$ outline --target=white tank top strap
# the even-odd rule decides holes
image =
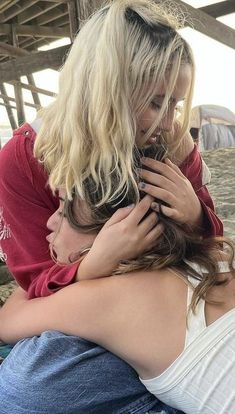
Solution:
[[[31,122],[30,125],[32,128],[36,133],[36,134],[38,133],[41,126],[42,120],[39,118],[35,118],[37,119],[33,119],[35,120]]]
[[[199,283],[199,281],[191,277],[188,277],[189,282],[193,285],[192,286],[188,285],[187,306],[187,323],[185,341],[185,348],[187,348],[195,339],[206,327],[205,312],[205,301],[201,299],[198,303],[195,310],[195,314],[190,308],[189,310],[192,300],[193,292],[193,288],[195,288]]]

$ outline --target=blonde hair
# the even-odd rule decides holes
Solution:
[[[58,95],[53,103],[38,114],[42,119],[42,125],[35,143],[35,156],[43,163],[49,175],[49,183],[53,191],[63,185],[71,200],[73,187],[81,197],[85,197],[84,182],[91,175],[97,188],[101,184],[101,197],[96,206],[112,201],[128,192],[130,184],[134,186],[136,202],[139,194],[133,171],[135,142],[138,118],[151,102],[155,94],[156,87],[167,78],[167,89],[163,104],[155,123],[147,132],[149,138],[167,110],[167,105],[174,88],[182,64],[190,64],[192,68],[192,81],[185,100],[182,127],[177,138],[167,134],[163,137],[170,153],[175,151],[188,127],[193,89],[194,65],[191,49],[176,31],[179,27],[177,19],[165,7],[150,0],[116,0],[95,13],[82,28],[76,38],[60,74]],[[116,185],[113,189],[111,177],[114,171],[117,178]]]

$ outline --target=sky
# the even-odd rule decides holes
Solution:
[[[235,55],[235,50],[224,45],[190,28],[186,28],[181,30],[182,35],[192,47],[195,58],[196,66],[196,79],[193,106],[208,104],[212,104],[224,106],[235,112]],[[56,93],[58,82],[58,72],[48,69],[34,74],[35,82],[37,86],[51,91]],[[219,2],[219,0],[183,0],[194,7],[200,7]],[[235,29],[235,13],[217,19]],[[0,127],[9,125],[9,123],[5,108],[0,105]],[[36,115],[35,110],[25,106],[26,118],[28,122],[32,121]],[[45,106],[50,103],[53,98],[48,97],[44,95],[40,95],[41,105]],[[69,38],[53,42],[50,47],[53,48],[70,42]],[[24,90],[23,94],[25,101],[32,102],[32,97],[29,91]],[[5,84],[9,96],[14,96],[13,87],[7,84]],[[22,76],[21,81],[27,83],[26,78]],[[49,48],[40,48],[45,50]]]

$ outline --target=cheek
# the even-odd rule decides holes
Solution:
[[[139,120],[138,125],[140,131],[143,130],[145,131],[151,127],[152,125],[156,120],[157,114],[155,110],[153,109],[148,109],[142,114]]]

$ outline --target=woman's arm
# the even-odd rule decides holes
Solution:
[[[38,335],[47,330],[57,330],[68,334],[77,335],[89,340],[102,344],[104,338],[109,338],[114,334],[116,330],[113,324],[121,329],[121,325],[123,322],[122,305],[127,309],[132,307],[132,302],[125,299],[131,290],[125,288],[128,284],[128,278],[119,276],[113,277],[79,282],[68,286],[48,297],[27,300],[25,292],[20,288],[15,291],[0,311],[0,339],[7,343],[14,343],[23,338]],[[135,296],[132,290],[133,301]],[[124,283],[120,284],[121,279]]]

